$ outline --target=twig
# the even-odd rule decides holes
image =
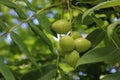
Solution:
[[[0,38],[4,36],[12,31],[19,26],[25,22],[29,21],[29,20],[42,12],[46,10],[54,7],[59,5],[63,3],[64,2],[59,2],[61,3],[54,4],[50,6],[44,8],[40,10],[39,10],[31,16],[24,20],[23,20],[18,24],[9,29],[8,31],[1,35],[0,34]]]

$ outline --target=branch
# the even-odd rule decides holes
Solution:
[[[4,36],[12,31],[23,23],[29,21],[29,20],[42,12],[44,12],[46,10],[50,9],[63,3],[63,1],[59,2],[61,3],[57,3],[47,7],[43,8],[40,10],[39,10],[31,16],[24,20],[23,20],[18,24],[14,26],[7,31],[1,35],[0,34],[0,38]]]

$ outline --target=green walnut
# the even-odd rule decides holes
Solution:
[[[80,57],[78,52],[75,50],[74,49],[71,53],[67,54],[66,53],[64,60],[65,58],[66,64],[67,62],[70,66],[75,67],[77,62]]]
[[[70,34],[70,35],[73,39],[82,38],[81,34],[77,31],[72,31]]]
[[[90,48],[91,46],[91,42],[88,40],[84,38],[79,38],[74,40],[75,48],[78,52],[84,52]]]
[[[58,20],[52,24],[52,28],[54,32],[55,30],[55,32],[60,34],[64,34],[71,30],[72,28],[70,22],[64,19],[60,19],[62,20]]]
[[[72,51],[74,48],[75,47],[73,38],[69,36],[64,36],[60,38],[59,44],[62,50],[66,52]]]

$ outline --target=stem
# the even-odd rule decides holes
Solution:
[[[57,80],[57,77],[59,68],[59,64],[60,56],[59,52],[57,50],[57,56],[56,63],[56,67],[57,67],[55,80]],[[62,37],[60,36],[62,35],[58,35],[58,38]]]
[[[60,58],[58,53],[57,58],[57,64],[56,62],[57,66],[57,70],[59,66],[59,60]]]
[[[0,34],[0,38],[6,35],[8,33],[6,32],[1,35]]]
[[[67,0],[67,4],[70,17],[70,24],[72,20],[72,11],[70,6],[70,2],[71,1]]]
[[[23,21],[20,22],[20,23],[9,29],[8,33],[9,31],[9,33],[19,26],[25,22]]]
[[[57,54],[56,65],[57,67],[55,80],[57,80],[57,76],[59,68],[59,58],[60,60],[59,54]]]
[[[52,5],[48,7],[42,8],[44,9],[39,10],[34,14],[26,19],[21,21],[20,23],[14,26],[4,33],[5,34],[0,35],[0,38],[4,36],[12,31],[23,23],[28,21],[33,17],[34,17],[40,13],[45,11],[46,10],[54,7],[59,5],[63,3],[63,1],[59,2],[61,3],[57,3]]]

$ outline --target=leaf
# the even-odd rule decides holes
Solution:
[[[96,17],[95,15],[91,15],[93,16],[91,17],[97,25],[97,26],[101,27],[105,24],[104,23],[101,19]]]
[[[29,9],[34,10],[32,11],[36,11],[36,10],[31,3],[27,0],[23,0],[27,5]]]
[[[120,12],[120,6],[116,6],[114,7],[115,11]]]
[[[117,19],[119,20],[111,24],[107,27],[107,32],[109,39],[112,34],[117,25],[120,24],[120,19]]]
[[[21,80],[38,80],[40,76],[40,72],[37,70],[34,70],[30,71],[22,76]]]
[[[19,16],[20,17],[23,19],[26,19],[27,17],[20,7],[11,1],[9,0],[0,0],[0,4],[1,3],[6,6],[15,10]]]
[[[117,48],[120,48],[120,41],[119,37],[114,30],[117,26],[119,23],[120,25],[120,19],[117,19],[119,20],[115,22],[108,26],[107,31],[108,38],[110,39]]]
[[[104,38],[106,33],[104,33],[106,32],[101,29],[97,29],[95,30],[89,34],[86,38],[91,41],[92,45],[92,47],[96,47]]]
[[[80,24],[78,25],[82,24],[81,19],[82,21],[82,14],[77,15],[79,16],[73,18],[72,24],[75,24],[73,25],[78,24]],[[90,25],[94,22],[91,16],[88,15],[88,17],[87,15],[83,22],[83,24],[88,25]]]
[[[43,32],[30,21],[27,22],[29,23],[31,30],[32,28],[33,32],[37,34],[38,36],[39,34],[39,36],[49,47],[52,53],[53,51],[54,53],[52,43],[49,38],[48,38],[44,32]]]
[[[61,69],[59,69],[61,76],[62,79],[60,80],[69,80],[68,74],[67,76],[64,71]]]
[[[53,34],[52,30],[51,29],[51,22],[50,22],[45,14],[46,13],[41,13],[36,16],[40,24],[41,28],[52,34]]]
[[[117,35],[114,31],[111,35],[111,38],[110,39],[116,47],[120,49],[120,40],[118,34]]]
[[[22,9],[18,6],[15,10],[20,18],[25,19],[27,18],[26,14],[22,11]]]
[[[2,32],[8,29],[7,28],[7,27],[4,22],[0,19],[0,32]]]
[[[93,63],[102,62],[110,62],[115,60],[119,58],[120,56],[120,49],[119,49],[112,47],[103,47],[101,48],[97,48],[92,50],[88,52],[79,59],[76,66],[77,67],[80,65]]]
[[[17,8],[17,5],[12,2],[13,1],[7,0],[0,0],[0,3],[10,8],[14,8],[13,9]]]
[[[5,80],[16,80],[12,73],[11,72],[5,64],[3,64],[3,61],[1,57],[0,58],[0,73],[2,73],[3,77],[4,75]]]
[[[91,25],[94,21],[91,16],[88,15],[88,17],[87,15],[83,22],[83,24],[86,25]],[[80,22],[82,19],[82,16],[81,18]],[[82,22],[81,22],[81,23],[82,23]]]
[[[107,75],[100,80],[119,80],[120,78],[120,72],[118,72],[116,73]]]
[[[112,7],[120,5],[120,0],[113,0],[109,1],[106,1],[101,3],[97,5],[92,8],[91,8],[84,13],[82,17],[82,22],[86,16],[91,12],[95,10],[99,10],[99,9]]]
[[[35,69],[30,71],[22,76],[21,80],[40,80],[38,79],[42,80],[39,78],[43,78],[43,75],[45,78],[46,74],[47,74],[51,71],[55,69],[56,69],[56,64],[47,64],[46,66],[46,64],[41,67],[41,70],[42,68],[41,73],[37,70]],[[45,79],[48,80],[50,79]]]
[[[48,65],[44,65],[42,68],[43,73],[42,71],[43,74],[40,79],[41,80],[52,80],[52,78],[56,76],[57,69],[56,64],[46,64]]]
[[[104,39],[104,43],[106,47],[107,46],[115,47],[115,46],[111,40],[109,39],[107,35],[106,35]]]
[[[12,32],[11,31],[10,35],[12,39],[20,48],[28,57],[31,61],[37,68],[39,71],[40,69],[40,65],[39,67],[35,60],[34,58],[28,50],[28,49],[25,44],[24,44],[22,40],[16,33]]]
[[[42,80],[52,80],[52,78],[56,75],[56,71],[58,70],[54,69],[50,71],[45,75],[41,78],[39,79]]]

